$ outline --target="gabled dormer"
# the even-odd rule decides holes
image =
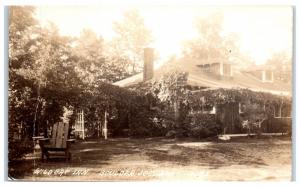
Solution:
[[[274,81],[274,73],[272,67],[265,66],[259,65],[261,66],[254,67],[246,72],[250,73],[253,76],[259,80],[264,83],[273,83]]]
[[[262,79],[261,77],[262,82],[271,82],[271,84],[274,80],[274,75],[273,70],[262,70],[261,73]]]
[[[229,78],[233,77],[233,73],[232,64],[228,63],[218,62],[214,63],[210,63],[198,65],[198,66],[201,70],[202,71],[208,74],[215,75],[219,76],[220,78],[225,77],[229,77]]]

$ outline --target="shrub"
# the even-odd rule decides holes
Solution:
[[[33,151],[33,141],[30,140],[26,138],[25,140],[19,140],[9,141],[8,146],[8,155],[9,161],[11,161],[23,158],[25,155]]]
[[[206,114],[201,114],[197,113],[195,114],[189,114],[184,124],[185,128],[187,132],[188,136],[198,138],[203,138],[212,137],[218,135],[220,132],[221,134],[221,124],[217,122],[214,115]]]
[[[144,109],[140,109],[140,110],[131,115],[132,119],[129,124],[130,131],[129,135],[133,137],[151,137],[164,136],[167,131],[166,125],[162,118],[156,112]]]

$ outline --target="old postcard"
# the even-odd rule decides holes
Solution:
[[[293,6],[212,6],[164,4],[151,4],[145,3],[124,5],[112,4],[70,6],[8,6],[9,73],[8,144],[8,180],[43,181],[147,181],[160,180],[235,181],[290,181],[292,174],[292,132]]]

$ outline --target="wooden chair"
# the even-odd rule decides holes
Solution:
[[[68,139],[69,125],[68,123],[58,122],[53,125],[52,131],[51,138],[47,138],[39,139],[39,144],[41,149],[42,155],[41,154],[42,160],[43,162],[44,160],[44,156],[46,156],[48,161],[50,157],[50,152],[65,152],[64,156],[66,157],[66,161],[70,161],[71,157],[70,149],[71,145],[71,143],[75,143],[75,139]]]

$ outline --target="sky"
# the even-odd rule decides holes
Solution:
[[[107,41],[111,40],[115,35],[112,29],[113,22],[121,20],[124,12],[133,9],[137,9],[144,18],[146,26],[151,30],[154,37],[154,42],[152,45],[159,53],[162,60],[165,60],[173,55],[180,56],[183,41],[190,40],[197,36],[195,25],[196,18],[208,17],[213,13],[222,11],[224,16],[223,29],[224,34],[234,33],[238,35],[240,50],[245,54],[253,58],[257,64],[263,64],[271,57],[273,53],[281,51],[286,51],[290,54],[292,53],[293,19],[293,9],[288,6],[208,6],[194,6],[190,5],[180,6],[165,5],[155,6],[125,6],[124,4],[121,6],[116,5],[90,6],[43,6],[37,7],[36,16],[42,24],[46,24],[49,20],[57,25],[62,35],[66,35],[79,36],[80,32],[85,28],[92,29],[97,35],[101,36]]]

